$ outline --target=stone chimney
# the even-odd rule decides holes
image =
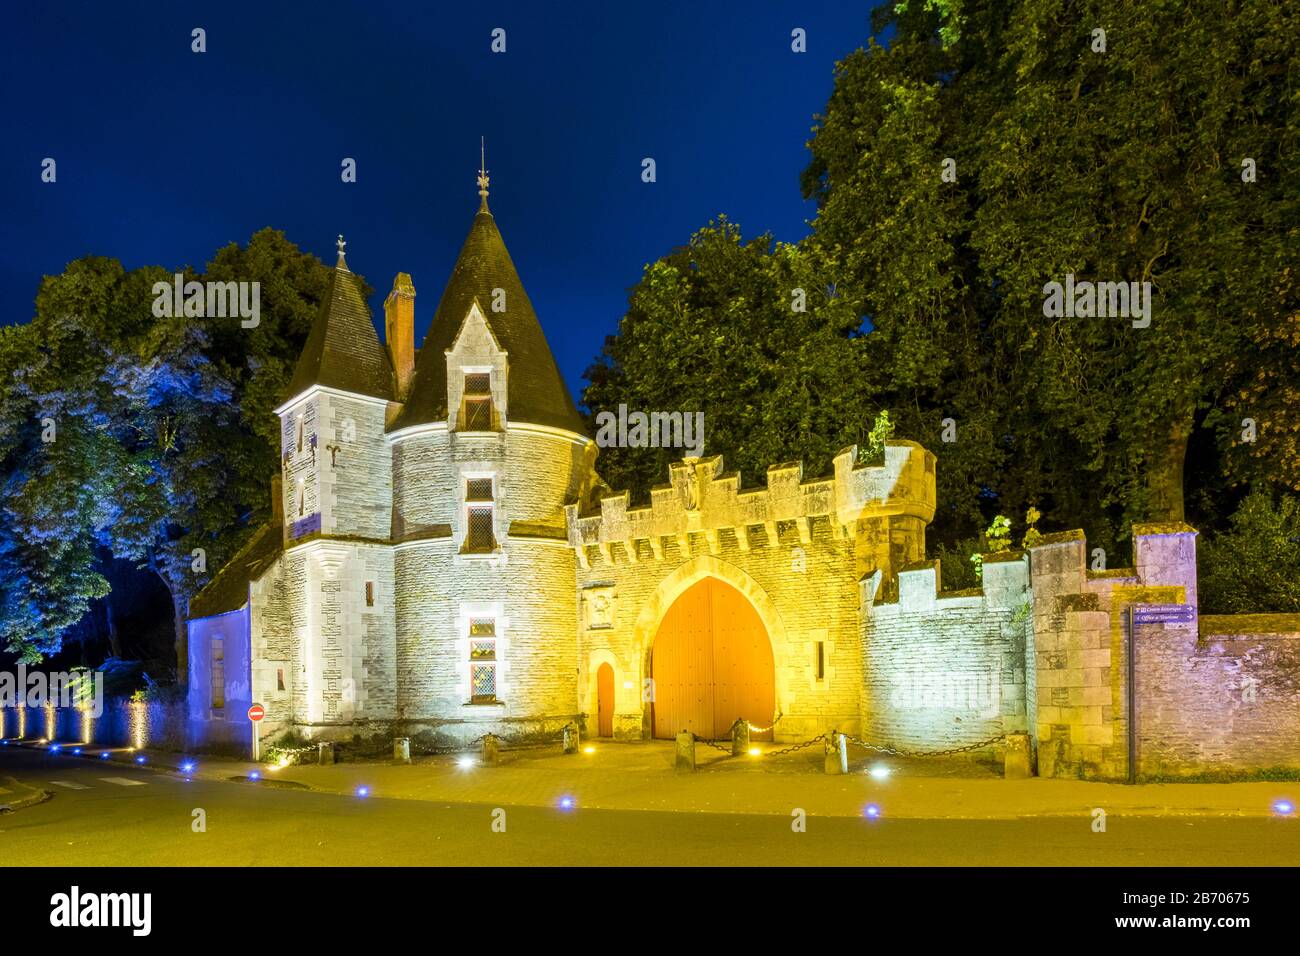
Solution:
[[[395,372],[397,400],[403,402],[407,399],[414,368],[414,307],[415,289],[408,273],[397,273],[393,286],[384,303],[386,340]]]
[[[284,523],[283,494],[283,484],[282,475],[277,474],[271,479],[271,520],[282,527]]]

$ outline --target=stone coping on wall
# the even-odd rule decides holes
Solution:
[[[1134,537],[1159,535],[1180,534],[1188,533],[1193,534],[1198,534],[1195,528],[1181,522],[1173,522],[1169,523],[1147,523],[1133,524],[1132,529]]]
[[[1240,636],[1247,635],[1290,636],[1300,638],[1300,614],[1284,613],[1252,613],[1229,615],[1203,615],[1199,618],[1201,638],[1207,639],[1219,636]]]
[[[688,458],[669,464],[670,485],[652,490],[650,505],[632,509],[628,492],[601,497],[598,513],[581,514],[577,503],[565,506],[569,544],[582,556],[586,547],[647,540],[656,558],[662,557],[662,538],[683,538],[693,533],[703,533],[713,549],[719,530],[734,530],[741,550],[751,547],[749,529],[760,525],[767,531],[764,541],[775,541],[776,524],[794,522],[802,543],[811,542],[813,518],[829,519],[832,537],[856,534],[859,520],[909,514],[927,523],[933,518],[935,506],[935,456],[918,444],[906,441],[888,441],[883,465],[860,466],[858,446],[846,449],[835,457],[833,477],[804,482],[801,461],[769,467],[766,487],[741,491],[739,472],[725,472],[722,457]]]
[[[877,570],[859,580],[859,604],[864,610],[874,607],[899,607],[915,611],[988,606],[1010,608],[1018,606],[1029,591],[1029,574],[1024,552],[997,552],[999,560],[985,566],[982,586],[945,592],[941,585],[941,565],[939,559],[929,559],[910,563],[899,570],[897,594],[880,597],[881,572]]]
[[[1052,545],[1075,541],[1085,541],[1085,532],[1081,529],[1073,529],[1068,531],[1056,532],[1042,535],[1038,541],[1032,548],[1042,547]]]

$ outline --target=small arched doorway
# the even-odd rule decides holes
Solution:
[[[662,619],[651,650],[650,674],[654,681],[653,714],[654,737],[667,739],[685,730],[713,739],[725,737],[738,716],[757,726],[770,726],[775,711],[775,671],[770,638],[754,606],[734,587],[716,578],[707,576],[684,591],[674,602]],[[770,731],[751,735],[755,739],[773,739]]]
[[[609,663],[605,662],[600,665],[597,671],[597,708],[598,712],[597,733],[599,737],[613,737],[614,696],[614,671]]]

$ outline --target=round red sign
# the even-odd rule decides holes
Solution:
[[[250,721],[257,722],[262,720],[265,716],[265,709],[263,705],[259,704],[254,704],[247,710],[247,715]]]

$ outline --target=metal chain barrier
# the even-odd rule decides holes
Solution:
[[[775,727],[783,717],[783,713],[779,712],[774,718],[772,724],[766,727],[758,727],[746,721],[750,734],[765,733],[774,729]]]
[[[729,756],[732,754],[731,742],[729,738],[725,740],[725,747],[722,740],[711,740],[692,734],[693,739],[697,743],[701,743],[723,752]]]
[[[1004,733],[979,742],[965,746],[933,751],[915,751],[902,748],[895,748],[884,745],[872,744],[850,734],[843,735],[848,742],[865,749],[896,756],[913,757],[938,757],[949,756],[974,751],[1004,741],[1008,735]]]
[[[485,733],[463,744],[443,747],[435,747],[413,746],[412,751],[420,755],[444,755],[470,752],[487,737],[493,735]],[[500,747],[503,752],[508,750],[514,752],[518,751],[543,749],[552,746],[557,742],[562,742],[564,738],[564,728],[560,728],[555,738],[539,741],[535,743]],[[506,739],[500,738],[503,745],[507,743]]]
[[[780,750],[765,752],[761,755],[765,758],[781,756],[787,754],[796,752],[810,747],[819,742],[826,740],[828,735],[823,733],[807,741],[789,746]]]

